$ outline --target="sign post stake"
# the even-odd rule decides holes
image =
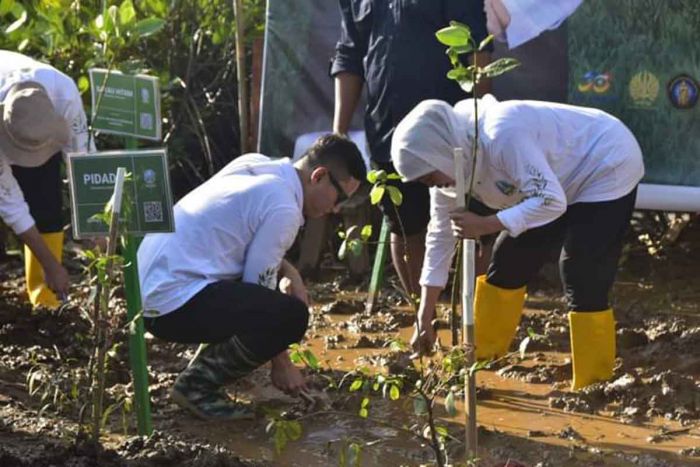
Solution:
[[[113,183],[114,163],[127,167],[133,173],[129,185],[130,194],[134,197],[125,220],[128,224],[122,255],[125,261],[124,279],[127,307],[129,357],[134,389],[134,401],[139,435],[150,435],[153,430],[151,417],[146,347],[144,336],[144,326],[137,260],[137,250],[143,235],[148,232],[172,232],[174,228],[166,153],[164,149],[138,151],[138,138],[161,141],[160,92],[158,78],[144,75],[128,75],[106,69],[90,69],[93,130],[125,136],[126,151],[107,151],[91,154],[68,154],[68,164],[75,237],[80,239],[82,235],[101,235],[103,227],[92,222],[92,214],[101,210],[105,200],[106,187]]]
[[[384,269],[387,255],[389,249],[390,237],[389,225],[386,217],[383,217],[381,229],[379,236],[379,241],[375,255],[368,294],[368,298],[365,307],[365,312],[369,314],[373,312],[375,307],[378,296],[382,285]]]
[[[139,435],[149,435],[153,432],[150,404],[146,346],[144,336],[143,316],[140,316],[142,309],[136,252],[140,243],[140,238],[135,238],[132,234],[127,234],[124,247],[123,256],[125,261],[124,278],[127,306],[127,320],[131,323],[129,329],[129,355],[134,386],[135,402]],[[138,145],[135,138],[126,138],[126,147],[131,150],[137,149]]]

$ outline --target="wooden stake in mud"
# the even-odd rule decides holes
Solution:
[[[474,311],[473,307],[474,301],[475,275],[475,239],[464,239],[462,243],[462,332],[465,351],[466,367],[470,369],[474,363]],[[469,370],[465,377],[465,427],[466,457],[468,461],[477,458],[477,430],[476,401],[476,388],[475,375]],[[454,148],[455,176],[455,185],[457,208],[466,209],[466,196],[465,163],[463,148]]]

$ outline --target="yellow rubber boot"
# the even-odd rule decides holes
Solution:
[[[573,373],[572,390],[578,390],[596,382],[608,380],[612,376],[616,351],[616,345],[615,322],[612,309],[596,312],[569,312],[569,318]]]
[[[24,249],[25,257],[25,275],[28,294],[30,302],[34,307],[41,306],[52,309],[57,308],[60,304],[54,293],[49,289],[44,280],[44,272],[42,266],[38,260],[26,245]],[[58,261],[62,262],[63,240],[64,236],[62,231],[54,233],[42,233],[41,236],[51,252]]]
[[[482,275],[477,278],[474,309],[475,315],[475,354],[477,360],[490,360],[506,354],[514,337],[521,318],[525,297],[525,287],[514,289],[502,289],[486,282],[486,277]]]

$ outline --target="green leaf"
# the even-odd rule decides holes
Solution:
[[[368,397],[364,397],[361,402],[361,408],[368,408],[370,401]]]
[[[385,190],[385,185],[375,185],[372,189],[370,193],[370,198],[371,204],[376,205],[380,202],[384,194]]]
[[[120,6],[118,12],[119,21],[122,26],[126,26],[133,22],[136,17],[136,12],[133,5],[132,0],[124,0]]]
[[[458,46],[467,46],[472,40],[470,29],[465,25],[452,21],[450,26],[441,29],[436,32],[437,39],[443,44],[451,47]]]
[[[454,47],[450,47],[446,50],[446,54],[448,55],[450,62],[453,67],[456,67],[460,65],[459,56]]]
[[[527,333],[530,338],[532,339],[536,339],[538,336],[537,334],[532,327],[528,327],[527,329]]]
[[[156,33],[160,31],[165,25],[166,21],[160,18],[151,17],[138,21],[135,25],[133,31],[137,37],[147,37]]]
[[[107,10],[107,15],[105,19],[105,29],[109,32],[115,31],[116,36],[119,36],[118,11],[118,7],[115,5],[111,5]]]
[[[494,36],[492,35],[488,35],[487,37],[480,42],[478,49],[479,51],[483,51],[494,39]]]
[[[83,75],[79,77],[78,82],[78,87],[79,91],[81,94],[89,90],[90,83],[88,77]]]
[[[294,420],[285,421],[284,428],[286,436],[291,440],[295,441],[301,438],[302,433],[302,429],[301,425],[298,421]]]
[[[404,342],[400,340],[392,340],[389,345],[389,348],[391,352],[399,352],[408,350],[408,345]]]
[[[421,396],[416,396],[413,400],[413,406],[415,415],[422,415],[427,413],[428,412],[427,405],[425,399]]]
[[[369,413],[367,409],[365,408],[363,408],[359,410],[359,416],[363,418],[367,418]]]
[[[298,353],[300,352],[292,351],[289,356],[290,356],[290,360],[295,364],[301,364],[303,361],[301,355]]]
[[[454,56],[457,60],[452,62],[454,66],[456,61],[458,63],[458,56],[461,55],[473,52],[474,49],[471,44],[461,46],[454,46],[450,47],[446,50],[446,54],[452,59]]]
[[[455,398],[454,392],[450,391],[445,398],[444,403],[446,411],[451,417],[456,417],[457,413]]]
[[[519,66],[520,62],[516,59],[512,58],[501,58],[487,65],[480,70],[480,73],[485,77],[490,78],[498,76],[503,74]]]
[[[361,231],[360,236],[363,241],[366,241],[371,237],[372,233],[372,224],[368,224],[364,226],[363,227]]]
[[[367,173],[366,177],[367,181],[372,184],[376,183],[378,178],[377,172],[379,171],[375,170],[371,170]]]
[[[25,38],[18,44],[17,49],[18,52],[22,52],[29,45],[30,41],[28,38]]]
[[[528,336],[523,339],[520,343],[519,348],[520,356],[523,360],[525,358],[525,354],[527,350],[527,348],[531,340],[532,339]]]
[[[391,400],[398,400],[400,397],[400,391],[397,385],[391,385],[390,392],[389,390],[389,395]]]
[[[220,32],[216,31],[212,34],[211,38],[213,46],[214,45],[218,45],[222,43],[223,42],[223,38]]]
[[[168,4],[165,0],[146,0],[147,5],[151,10],[160,15],[164,15],[167,12]]]
[[[353,225],[347,229],[346,232],[346,237],[349,238],[356,236],[356,232],[360,229],[359,228],[357,225]]]
[[[0,16],[4,16],[5,15],[11,11],[15,4],[15,0],[1,0],[0,3]]]
[[[349,392],[354,392],[358,390],[362,387],[363,383],[363,379],[362,378],[358,378],[354,380],[349,389]]]
[[[472,93],[474,86],[474,81],[468,80],[461,80],[463,81],[458,81],[459,85],[460,85],[461,89],[467,93]]]
[[[361,241],[358,239],[353,239],[348,242],[348,249],[353,257],[359,257],[362,251],[363,246]]]
[[[340,261],[344,261],[346,257],[347,253],[347,240],[344,240],[341,244],[339,248],[337,256]]]
[[[27,19],[27,11],[23,8],[22,7],[21,13],[18,18],[18,19],[8,26],[5,30],[5,34],[9,34],[17,30],[21,27],[23,26]]]
[[[398,187],[387,185],[386,187],[388,191],[390,198],[392,202],[395,206],[399,206],[401,205],[403,200],[403,196],[401,192]]]
[[[387,180],[401,180],[402,176],[397,173],[393,172],[389,174],[386,176]]]
[[[282,428],[277,427],[274,434],[274,438],[275,450],[279,455],[287,444],[287,437],[285,432]]]
[[[468,371],[469,371],[469,375],[472,376],[477,372],[488,367],[489,365],[489,361],[487,360],[482,360],[476,362],[472,364]]]
[[[439,438],[445,439],[447,438],[449,433],[448,432],[447,428],[443,426],[435,426],[435,431]]]
[[[361,446],[356,443],[351,443],[347,450],[347,465],[350,467],[359,467],[361,464]]]
[[[318,370],[320,367],[319,361],[315,355],[312,351],[307,349],[303,352],[306,363],[310,368],[314,370]]]

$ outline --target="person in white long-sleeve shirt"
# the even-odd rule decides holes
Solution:
[[[33,86],[41,88],[52,104],[52,112],[64,120],[70,132],[60,146],[52,147],[53,153],[47,158],[42,158],[42,162],[26,166],[14,163],[10,157],[11,171],[5,164],[0,175],[0,182],[5,194],[14,193],[12,197],[21,208],[16,212],[28,210],[39,237],[35,245],[40,241],[56,260],[40,257],[30,243],[25,242],[25,273],[28,296],[32,305],[56,308],[60,303],[53,291],[65,294],[67,290],[66,274],[55,266],[61,262],[63,245],[63,218],[61,164],[63,153],[95,151],[94,143],[89,144],[87,121],[79,91],[72,78],[50,65],[12,51],[0,50],[0,102],[9,102],[18,86]],[[27,107],[26,132],[40,135],[43,108]],[[36,138],[30,134],[24,144],[36,145]],[[17,226],[5,219],[6,223],[18,234]],[[5,138],[8,143],[18,143],[18,138]]]
[[[222,386],[241,377],[267,361],[271,361],[271,379],[275,386],[291,394],[305,389],[304,378],[289,359],[286,348],[303,337],[308,321],[308,298],[302,279],[296,269],[284,259],[305,219],[321,217],[337,209],[340,203],[355,192],[365,177],[365,166],[358,148],[349,139],[335,135],[322,136],[295,164],[286,158],[274,160],[260,154],[248,154],[235,159],[209,180],[181,199],[174,208],[175,233],[146,235],[138,251],[138,263],[146,329],[158,337],[180,343],[210,343],[177,379],[170,393],[174,401],[203,419],[235,419],[250,416],[251,411],[221,393]]]
[[[438,295],[447,282],[450,263],[457,238],[473,238],[500,232],[486,276],[478,277],[475,300],[476,354],[478,359],[490,359],[507,353],[519,323],[527,284],[541,266],[552,248],[561,248],[560,268],[569,309],[574,376],[573,389],[611,377],[615,354],[615,323],[608,299],[636,196],[636,188],[644,173],[641,150],[631,131],[616,118],[600,110],[546,102],[528,101],[498,102],[489,94],[479,101],[479,143],[474,171],[471,157],[474,134],[473,99],[464,100],[452,107],[444,102],[432,100],[422,102],[399,124],[392,140],[392,157],[397,170],[405,180],[416,180],[431,186],[431,219],[426,240],[426,252],[421,279],[422,293],[418,324],[422,334],[414,333],[413,344],[420,351],[431,349],[436,336],[431,325]],[[467,156],[464,177],[468,187],[473,175],[473,198],[492,212],[456,211],[454,148],[462,148]]]
[[[539,0],[485,0],[484,5],[487,21],[487,26],[489,33],[494,35],[497,40],[507,42],[509,48],[513,49],[528,42],[538,36],[544,31],[554,29],[560,26],[568,17],[572,15],[581,4],[583,0],[558,0],[554,2],[543,2]]]

